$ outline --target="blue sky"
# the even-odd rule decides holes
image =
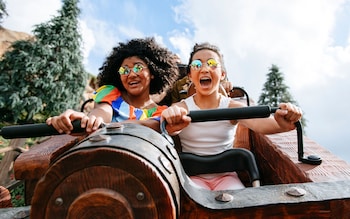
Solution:
[[[291,94],[303,109],[307,123],[306,132],[307,136],[340,157],[350,162],[350,154],[349,150],[350,134],[348,126],[350,119],[349,113],[350,105],[347,95],[350,91],[350,0],[283,0],[279,1],[271,0],[254,1],[250,0],[223,0],[219,1],[197,0],[101,0],[97,1],[87,0],[80,0],[79,5],[81,9],[80,28],[84,41],[85,68],[91,73],[96,74],[104,59],[118,42],[137,37],[154,36],[158,41],[179,55],[183,62],[187,62],[190,51],[194,43],[207,41],[219,46],[223,52],[229,79],[236,85],[243,86],[256,101],[259,97],[269,69],[273,63],[278,66],[283,73]],[[6,2],[9,15],[4,21],[3,26],[8,29],[30,33],[35,25],[46,21],[56,14],[61,5],[61,0],[12,0]]]

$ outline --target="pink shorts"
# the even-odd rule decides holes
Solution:
[[[193,182],[198,185],[209,190],[232,190],[245,188],[245,187],[239,178],[236,172],[227,172],[229,173],[211,174],[204,174],[193,176],[190,177]]]

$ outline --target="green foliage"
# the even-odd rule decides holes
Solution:
[[[84,69],[82,62],[82,57],[80,48],[81,42],[81,37],[77,30],[79,10],[77,7],[78,0],[64,0],[62,9],[59,11],[59,15],[46,23],[36,25],[33,32],[35,39],[28,41],[18,41],[12,44],[12,49],[4,54],[4,56],[0,62],[0,91],[2,94],[0,97],[0,121],[14,122],[17,123],[42,122],[47,117],[51,115],[56,115],[69,108],[78,108],[87,80],[87,73]]]
[[[284,82],[284,78],[283,74],[276,65],[272,65],[267,76],[267,80],[264,84],[264,86],[261,94],[259,98],[258,103],[260,105],[267,105],[277,107],[280,103],[285,102],[289,102],[298,105],[297,103],[289,92],[289,88]],[[304,117],[303,116],[301,122],[304,127],[306,126],[306,121]]]
[[[4,17],[8,15],[7,13],[6,6],[5,2],[2,0],[0,0],[0,23],[2,23]]]
[[[264,84],[263,91],[260,96],[258,102],[258,104],[263,105],[278,106],[279,103],[284,102],[290,102],[294,103],[294,101],[292,97],[288,91],[289,87],[288,86],[284,84],[284,78],[283,74],[279,71],[279,68],[275,65],[271,65],[273,66],[269,69],[269,73],[267,75],[267,80]]]
[[[26,206],[25,204],[24,187],[24,183],[21,183],[21,184],[14,188],[15,189],[10,190],[11,198],[11,200],[13,207],[21,207]]]

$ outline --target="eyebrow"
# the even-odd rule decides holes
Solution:
[[[140,62],[135,62],[134,65],[138,64],[145,65],[147,64]]]
[[[137,64],[143,65],[144,67],[148,65],[141,62],[137,61],[139,62],[134,62],[132,67],[133,67]],[[124,64],[126,65],[121,65],[123,66],[127,66],[128,68],[128,65]]]
[[[213,59],[217,61],[220,61],[220,59],[218,59],[211,57],[212,58],[208,58],[208,59],[204,61],[206,62],[211,59]],[[198,59],[194,59],[191,61],[198,60],[200,61],[203,62],[202,59],[196,58]]]

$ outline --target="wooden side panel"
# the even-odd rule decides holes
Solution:
[[[51,161],[75,145],[79,140],[83,139],[84,136],[59,135],[57,136],[51,136],[45,141],[39,144],[33,146],[27,151],[23,153],[18,156],[14,163],[14,167],[15,177],[18,180],[25,180],[25,196],[26,204],[30,204],[34,191],[37,182],[45,173],[47,171]]]
[[[238,125],[237,132],[237,136],[235,139],[235,147],[241,147],[250,149],[254,153],[261,175],[261,181],[263,185],[282,184],[308,182],[322,182],[331,181],[350,180],[350,165],[330,152],[320,145],[305,136],[303,137],[304,149],[304,157],[311,155],[317,155],[321,157],[322,161],[321,165],[313,165],[301,163],[298,159],[298,150],[296,130],[288,132],[270,135],[264,135],[255,133],[241,125]]]

